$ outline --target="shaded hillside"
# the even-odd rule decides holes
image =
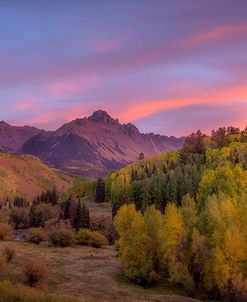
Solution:
[[[2,121],[1,123],[0,121],[0,151],[3,152],[14,153],[28,140],[32,137],[42,132],[42,131],[36,128],[27,126],[20,127],[16,126],[12,126]]]
[[[64,125],[55,132],[44,132],[32,138],[23,145],[19,152],[23,154],[31,154],[39,157],[45,162],[53,166],[75,174],[88,175],[103,175],[111,170],[118,169],[133,161],[137,160],[140,153],[143,152],[145,156],[149,156],[169,150],[180,148],[183,143],[183,139],[152,134],[143,134],[132,124],[120,124],[118,120],[111,117],[104,111],[99,110],[93,113],[90,117],[76,120]]]
[[[222,173],[224,192],[228,192],[231,188],[224,175],[225,172],[220,170],[222,168],[230,170],[226,173],[233,173],[234,169],[240,167],[246,178],[247,162],[247,128],[242,131],[236,128],[229,127],[228,129],[224,128],[220,128],[216,131],[212,131],[212,136],[206,136],[199,131],[188,136],[182,149],[159,154],[130,164],[116,172],[110,173],[106,179],[107,198],[112,202],[114,211],[126,202],[131,202],[135,203],[138,209],[145,209],[147,205],[154,203],[162,212],[170,201],[180,206],[183,198],[187,193],[198,201],[202,199],[204,202],[208,194],[218,194],[217,188],[216,177],[217,169]],[[211,184],[214,188],[207,189],[206,187],[202,189],[201,180],[203,179]],[[235,182],[244,180],[236,177]],[[239,182],[235,187],[241,189]]]
[[[50,168],[41,162],[39,159],[29,155],[12,155],[0,153],[0,200],[3,201],[11,197],[18,195],[31,199],[42,192],[48,189],[52,189],[55,185],[56,189],[61,192],[67,190],[72,182],[72,178],[67,176],[56,170]]]

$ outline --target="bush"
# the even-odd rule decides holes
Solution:
[[[27,208],[17,207],[13,207],[11,210],[10,214],[10,218],[11,224],[13,224],[15,229],[23,229],[29,227],[30,222],[29,215],[29,209]]]
[[[36,244],[40,244],[43,240],[44,238],[44,234],[42,229],[40,228],[30,228],[28,234],[28,241],[33,243]]]
[[[10,212],[10,208],[7,206],[2,206],[0,209],[0,222],[3,223],[8,223],[9,219]]]
[[[7,281],[1,281],[0,284],[0,302],[49,302],[75,302],[76,300],[74,299],[61,296],[48,294],[36,289],[27,287],[19,284],[12,284],[11,282]]]
[[[14,258],[16,254],[14,249],[10,247],[5,247],[3,251],[3,255],[7,263],[13,262],[12,261]]]
[[[58,230],[53,230],[49,235],[49,242],[53,245],[55,246],[66,247],[74,245],[75,241],[75,237],[73,232],[72,230],[64,229],[60,229]]]
[[[4,240],[10,235],[11,227],[9,224],[4,223],[0,223],[0,240]]]
[[[45,277],[47,273],[46,266],[41,260],[34,259],[30,259],[26,264],[24,268],[24,273],[27,278],[28,283],[30,286],[34,286],[41,282]]]
[[[6,263],[6,261],[5,257],[1,256],[0,257],[0,270],[3,268]],[[1,300],[0,299],[0,301],[1,301]]]
[[[30,210],[30,222],[31,226],[36,227],[45,227],[45,223],[47,220],[54,219],[58,219],[60,215],[60,207],[56,206],[52,206],[54,205],[48,203],[48,204],[43,203],[38,205],[33,205]]]
[[[113,245],[115,242],[115,241],[119,239],[118,235],[116,231],[111,218],[106,216],[105,218],[104,216],[102,217],[94,216],[90,221],[90,229],[94,231],[97,231],[104,235],[108,240],[109,243]]]
[[[91,246],[96,248],[100,248],[100,247],[108,244],[108,241],[106,237],[97,231],[92,231],[88,229],[81,229],[78,233],[76,237],[77,241],[80,245],[86,245]]]

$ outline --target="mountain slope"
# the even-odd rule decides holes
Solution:
[[[99,110],[95,112],[88,118],[78,119],[64,125],[54,132],[43,132],[33,137],[29,141],[25,142],[19,152],[23,154],[31,154],[39,157],[45,162],[56,167],[72,173],[84,175],[103,175],[111,170],[120,168],[137,159],[140,153],[143,152],[145,156],[149,156],[163,152],[168,150],[180,148],[183,144],[183,140],[177,138],[151,134],[143,134],[132,124],[120,124],[118,120],[111,117],[104,111]]]
[[[42,132],[42,131],[36,128],[27,126],[20,127],[16,126],[12,126],[2,121],[1,123],[0,121],[0,152],[3,152],[14,153],[28,140],[32,137]]]
[[[9,198],[13,197],[17,195],[25,197],[31,199],[42,192],[46,190],[51,189],[55,186],[59,192],[63,192],[69,188],[73,180],[72,178],[67,176],[56,170],[50,168],[41,162],[39,159],[29,155],[12,155],[4,153],[0,153],[0,201],[4,201],[7,197]]]

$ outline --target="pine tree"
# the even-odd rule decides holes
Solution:
[[[80,228],[81,228],[83,219],[83,212],[81,204],[81,201],[79,200],[77,205],[76,214],[74,219],[73,226],[78,232]]]
[[[63,215],[64,219],[69,219],[70,217],[70,201],[71,203],[70,197],[63,205]]]
[[[82,223],[81,227],[84,228],[89,228],[90,224],[90,219],[89,210],[83,202],[82,206],[82,210],[83,216]]]
[[[58,200],[58,196],[56,188],[54,187],[52,191],[51,192],[51,200],[50,200],[53,205],[56,205]]]
[[[99,203],[103,203],[105,200],[105,184],[103,179],[102,178],[98,178],[97,182],[96,187],[95,202]]]
[[[138,157],[139,160],[143,160],[145,157],[143,152],[142,151],[139,155],[139,159]]]
[[[89,212],[88,208],[86,207],[84,203],[81,206],[81,201],[79,200],[77,205],[76,214],[74,220],[73,227],[77,230],[75,231],[79,231],[80,228],[88,228],[90,223]]]
[[[73,194],[70,199],[69,210],[69,219],[72,226],[73,224],[75,219],[77,207],[77,200],[75,196]]]

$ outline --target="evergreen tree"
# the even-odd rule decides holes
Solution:
[[[77,205],[76,214],[74,220],[73,227],[76,229],[77,233],[80,229],[81,228],[89,228],[90,220],[89,215],[89,211],[87,207],[86,207],[84,203],[81,206],[81,201],[79,200]]]
[[[143,192],[142,187],[142,183],[139,181],[135,181],[131,184],[130,193],[130,200],[135,204],[136,208],[138,211],[142,209]]]
[[[90,216],[88,207],[86,207],[86,206],[83,202],[82,207],[82,215],[83,213],[82,226],[80,227],[85,228],[89,228],[90,226]]]
[[[102,178],[98,178],[96,186],[95,201],[95,202],[99,203],[103,203],[105,200],[105,183],[103,179]]]
[[[141,152],[138,159],[141,160],[143,160],[145,157],[143,152]]]
[[[70,199],[69,208],[69,216],[70,224],[73,226],[76,214],[77,208],[77,200],[75,196],[76,195],[72,195]]]
[[[50,202],[54,205],[56,205],[58,200],[58,196],[56,188],[54,187],[52,191],[51,192]]]
[[[69,198],[63,205],[63,215],[64,219],[69,219],[70,217],[70,204],[71,200]]]

